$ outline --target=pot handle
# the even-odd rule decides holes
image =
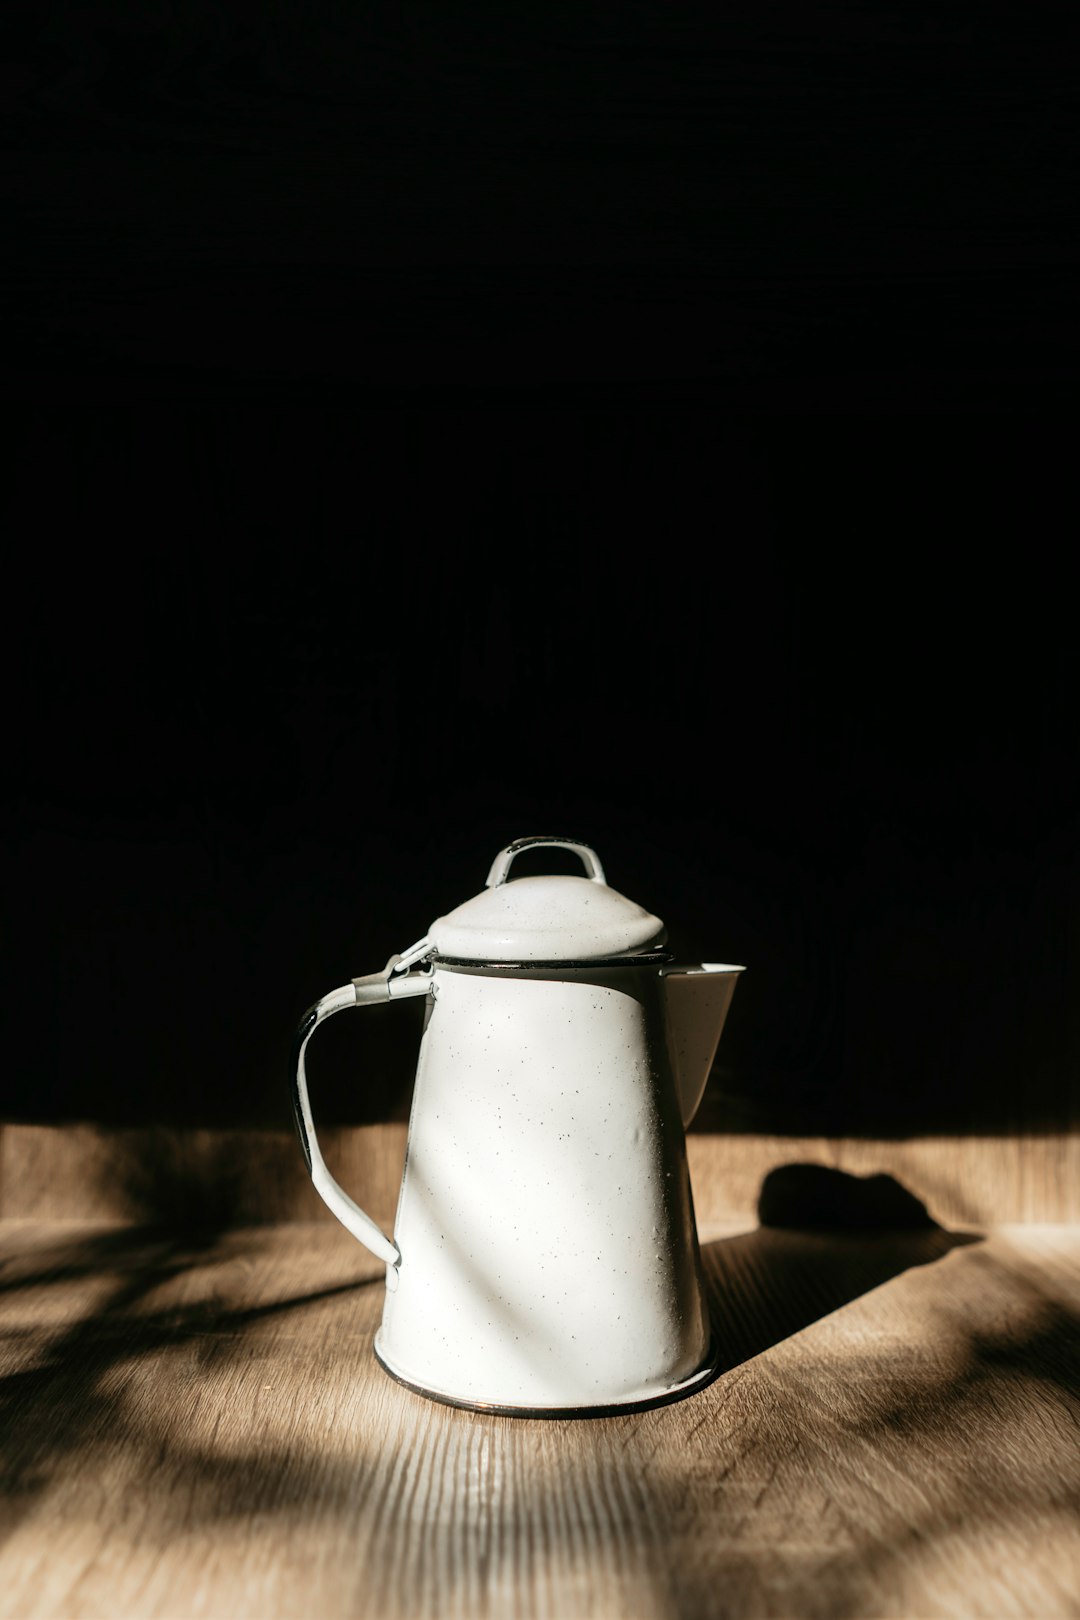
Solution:
[[[407,971],[417,959],[417,946],[404,955],[392,957],[381,972],[353,980],[350,984],[325,995],[308,1010],[296,1031],[290,1063],[290,1079],[296,1126],[312,1182],[323,1201],[349,1232],[389,1266],[396,1267],[402,1259],[396,1245],[341,1187],[327,1168],[317,1141],[308,1092],[304,1059],[308,1042],[319,1025],[340,1010],[427,993],[431,985],[432,973]]]
[[[580,841],[564,838],[544,836],[532,836],[517,839],[498,853],[490,869],[485,886],[492,889],[506,882],[510,865],[516,856],[528,848],[547,846],[570,849],[580,857],[591,881],[601,884],[606,882],[604,870],[598,857],[591,847]]]

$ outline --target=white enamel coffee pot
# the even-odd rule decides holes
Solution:
[[[698,1107],[741,967],[707,963],[676,967],[663,946],[663,923],[609,886],[594,850],[573,840],[533,836],[515,841],[496,856],[484,891],[434,922],[427,936],[377,972],[326,995],[309,1010],[296,1034],[292,1071],[297,1128],[316,1190],[345,1227],[386,1264],[386,1298],[375,1354],[389,1374],[423,1394],[459,1405],[517,1413],[571,1415],[661,1403],[700,1388],[715,1370],[686,1160],[684,1130]],[[321,1021],[343,1009],[414,996],[428,999],[393,1241],[333,1179],[318,1149],[308,1094],[303,1054]],[[536,845],[557,845],[581,857],[587,876],[536,876],[507,881],[515,855]]]

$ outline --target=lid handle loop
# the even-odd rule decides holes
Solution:
[[[532,836],[516,840],[499,852],[492,865],[486,881],[486,888],[494,888],[506,883],[510,866],[515,857],[526,849],[543,846],[565,848],[580,856],[590,880],[602,885],[606,883],[604,870],[598,857],[591,847],[577,840],[543,836]]]

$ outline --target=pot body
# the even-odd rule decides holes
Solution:
[[[387,1371],[429,1394],[462,1404],[542,1411],[587,1409],[667,1399],[707,1376],[710,1334],[705,1308],[680,1106],[666,1036],[663,982],[655,967],[503,970],[437,964],[432,977],[394,1236],[401,1262],[388,1267],[388,1287],[376,1351]]]

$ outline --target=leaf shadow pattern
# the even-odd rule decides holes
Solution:
[[[680,1586],[676,1608],[679,1616],[797,1614],[811,1620],[853,1620],[873,1614],[1076,1615],[1080,1609],[1080,1314],[1048,1269],[1034,1280],[1003,1244],[970,1252],[945,1284],[919,1280],[900,1311],[811,1328],[804,1339],[738,1365],[715,1386],[729,1395],[698,1432],[706,1477],[716,1482],[714,1511],[701,1526],[710,1543]],[[715,1570],[737,1566],[741,1578],[717,1608]],[[776,1529],[768,1560],[754,1555],[769,1525]],[[814,1258],[796,1243],[790,1256]]]
[[[381,1281],[382,1274],[238,1308],[235,1298],[275,1286],[279,1235],[255,1230],[196,1235],[145,1228],[53,1243],[8,1264],[8,1304],[25,1290],[30,1308],[75,1287],[83,1306],[79,1318],[41,1336],[36,1360],[28,1367],[27,1346],[11,1345],[22,1366],[0,1378],[0,1419],[7,1441],[0,1477],[0,1545],[15,1534],[48,1494],[56,1502],[78,1476],[97,1515],[106,1499],[108,1522],[136,1528],[141,1555],[152,1559],[203,1534],[301,1536],[317,1525],[341,1540],[341,1582],[362,1588],[364,1612],[439,1612],[446,1604],[470,1612],[510,1578],[575,1593],[594,1580],[632,1593],[656,1577],[647,1498],[636,1469],[611,1467],[625,1432],[619,1422],[596,1426],[602,1443],[565,1449],[561,1436],[574,1422],[531,1422],[437,1406],[403,1389],[374,1368],[370,1339],[377,1310],[371,1294],[359,1312],[348,1311],[349,1295]],[[283,1398],[265,1428],[249,1392],[274,1375],[285,1382]],[[266,1319],[313,1307],[311,1323],[281,1336],[258,1334]],[[583,1520],[571,1543],[557,1533],[569,1500],[582,1504]],[[361,1371],[359,1400],[340,1399],[346,1385]],[[342,1256],[351,1250],[335,1243],[321,1252]],[[380,1422],[374,1422],[373,1385],[379,1392]],[[164,1378],[171,1399],[160,1401]]]
[[[283,1288],[274,1232],[149,1225],[48,1242],[0,1271],[6,1301],[42,1303],[40,1336],[29,1343],[15,1311],[11,1338],[0,1343],[0,1412],[6,1439],[0,1481],[0,1538],[76,1474],[135,1515],[146,1556],[203,1532],[296,1536],[316,1522],[334,1541],[364,1612],[496,1612],[499,1592],[546,1592],[562,1609],[619,1591],[620,1611],[681,1616],[792,1613],[837,1617],[901,1611],[889,1598],[911,1591],[903,1612],[934,1612],[937,1549],[1000,1533],[1007,1513],[1039,1526],[1080,1499],[1080,1464],[1064,1448],[1080,1429],[1077,1317],[977,1246],[943,1288],[926,1270],[917,1280],[920,1332],[935,1342],[935,1354],[913,1366],[902,1345],[854,1336],[824,1319],[869,1290],[975,1243],[974,1234],[945,1232],[893,1189],[825,1186],[802,1172],[788,1183],[813,1195],[763,1203],[762,1215],[809,1223],[840,1207],[856,1211],[847,1224],[771,1225],[702,1249],[726,1372],[691,1402],[584,1424],[531,1422],[437,1408],[375,1374],[353,1405],[325,1405],[321,1369],[330,1360],[352,1380],[357,1359],[369,1366],[376,1276],[347,1280],[351,1250],[343,1245],[329,1272],[312,1265],[309,1288]],[[291,1408],[265,1429],[254,1405],[228,1430],[235,1396],[291,1355]],[[186,1385],[197,1421],[165,1421],[153,1400],[159,1363],[174,1392]],[[955,1449],[939,1485],[925,1460],[940,1457],[944,1437]],[[873,1226],[873,1207],[891,1224],[901,1204],[912,1218],[909,1227]],[[48,1309],[70,1287],[81,1314]],[[971,1430],[983,1434],[982,1450],[955,1443]],[[283,1318],[283,1340],[258,1329]],[[291,1312],[313,1312],[290,1336]],[[1004,1387],[1017,1393],[1016,1408],[1001,1405]],[[1026,1446],[1023,1470],[1011,1461]]]
[[[924,1204],[890,1175],[859,1177],[818,1165],[794,1164],[768,1172],[759,1196],[759,1227],[752,1231],[702,1245],[702,1257],[709,1305],[719,1349],[721,1370],[730,1370],[909,1269],[934,1263],[956,1248],[980,1242],[979,1233],[948,1231],[933,1220]]]
[[[0,1466],[0,1541],[7,1536],[71,1458],[84,1458],[128,1444],[143,1448],[151,1439],[129,1412],[129,1370],[170,1350],[195,1349],[201,1367],[240,1354],[242,1335],[258,1321],[369,1287],[372,1276],[239,1308],[229,1303],[228,1290],[213,1287],[214,1270],[247,1258],[269,1235],[143,1227],[114,1229],[57,1243],[22,1263],[9,1261],[0,1274],[0,1291],[9,1296],[73,1284],[92,1290],[92,1306],[51,1332],[21,1333],[16,1341],[19,1365],[0,1374],[0,1429],[5,1439]],[[177,1286],[197,1271],[211,1287],[191,1300],[176,1300]],[[153,1306],[153,1295],[169,1289],[167,1302]],[[272,1471],[272,1460],[261,1456],[258,1469]],[[179,1465],[183,1447],[173,1447]],[[235,1485],[236,1467],[226,1468]]]

